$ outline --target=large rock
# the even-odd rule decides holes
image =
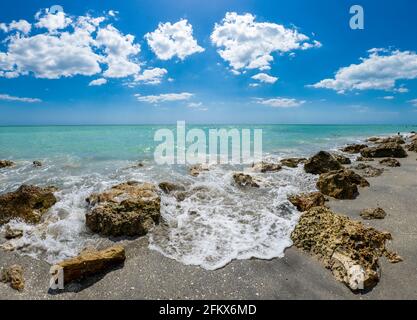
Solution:
[[[380,160],[379,163],[386,166],[391,167],[400,167],[401,165],[399,161],[393,158],[385,158],[387,159]]]
[[[281,165],[273,163],[264,162],[260,162],[252,165],[252,170],[258,172],[266,173],[267,172],[277,172],[281,170],[282,169]]]
[[[407,157],[407,153],[406,152],[402,146],[396,143],[386,143],[371,147],[365,148],[361,150],[361,154],[363,157],[372,158],[384,158],[388,157],[397,158],[402,158]]]
[[[10,283],[10,287],[14,289],[22,292],[25,286],[25,282],[23,274],[23,268],[19,265],[13,265],[8,268],[2,269],[1,275],[0,277],[0,281],[6,283]]]
[[[0,160],[0,168],[2,168],[11,167],[15,165],[14,162],[7,160]]]
[[[250,187],[259,188],[259,185],[252,176],[242,173],[234,173],[233,175],[233,179],[236,184],[240,187]]]
[[[315,174],[319,174],[324,173],[335,170],[338,170],[342,168],[342,165],[336,160],[334,156],[329,153],[325,151],[321,151],[309,159],[307,161],[304,166],[305,171],[308,173]]]
[[[353,199],[357,196],[358,192],[358,186],[365,187],[369,186],[368,181],[357,174],[351,170],[345,169],[340,170],[328,172],[320,175],[317,185],[318,189],[325,195],[327,195],[337,199]]]
[[[365,209],[361,211],[360,216],[365,220],[379,219],[383,219],[386,217],[386,213],[384,209],[377,207],[379,208],[371,208]]]
[[[153,184],[134,182],[127,182],[115,186],[103,193],[99,194],[94,194],[87,198],[90,207],[86,215],[86,224],[91,231],[108,236],[141,236],[146,234],[154,225],[159,223],[160,217],[160,197],[157,192],[157,188]]]
[[[364,164],[365,163],[360,163],[354,167],[355,170],[359,170],[362,176],[367,177],[376,177],[381,175],[384,171],[384,169],[382,168],[376,168],[370,165]]]
[[[307,211],[313,207],[322,206],[324,206],[326,200],[322,193],[318,192],[314,192],[312,193],[289,196],[288,200],[301,212]]]
[[[374,142],[376,143],[381,143],[383,144],[388,143],[405,144],[405,141],[403,137],[399,135],[395,136],[389,137],[386,138],[383,138],[377,141]]]
[[[55,271],[60,269],[63,271],[64,279],[64,284],[66,284],[76,280],[80,280],[86,277],[107,271],[123,263],[126,259],[124,246],[119,245],[114,246],[100,251],[93,249],[85,249],[79,256],[69,259],[63,261],[54,266]]]
[[[40,221],[43,214],[56,203],[56,199],[52,192],[56,189],[50,188],[42,188],[35,186],[23,185],[16,191],[1,195],[0,196],[0,225],[8,222],[13,219],[19,218],[29,223],[37,223]]]
[[[305,163],[308,160],[305,158],[285,158],[287,159],[283,159],[280,161],[281,165],[292,168],[297,168],[299,164]]]
[[[352,154],[359,153],[360,153],[362,149],[367,148],[367,145],[363,144],[350,144],[352,145],[348,145],[341,150],[344,152]]]
[[[380,267],[378,261],[380,256],[385,255],[392,262],[396,262],[401,261],[400,257],[395,253],[388,251],[385,246],[385,242],[391,239],[391,235],[385,232],[381,232],[375,229],[364,226],[361,222],[352,220],[345,216],[339,215],[324,207],[315,207],[304,213],[303,213],[296,227],[291,236],[293,242],[296,247],[309,253],[319,259],[327,269],[331,270],[336,279],[346,284],[353,291],[370,289],[378,283],[380,275]]]

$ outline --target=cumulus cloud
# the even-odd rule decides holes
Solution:
[[[107,83],[107,79],[101,78],[94,80],[89,83],[89,86],[101,86]]]
[[[279,97],[275,98],[268,99],[260,98],[256,98],[255,101],[259,104],[266,105],[275,108],[291,108],[300,106],[306,103],[306,101],[304,100],[299,100],[292,98],[288,98]]]
[[[29,103],[35,103],[42,102],[42,100],[35,98],[18,97],[9,95],[7,94],[0,94],[0,100],[7,101],[11,101]]]
[[[10,23],[8,25],[4,23],[0,23],[0,30],[1,30],[6,33],[11,32],[14,30],[19,31],[25,34],[28,34],[31,30],[32,27],[30,23],[25,20],[21,19],[22,20],[16,21],[14,20]]]
[[[134,95],[137,99],[137,100],[141,102],[145,102],[149,103],[156,104],[164,102],[169,102],[178,101],[189,100],[193,95],[192,93],[184,92],[182,93],[172,93],[156,95],[151,95],[143,96],[139,94]]]
[[[160,23],[155,31],[146,34],[145,37],[149,46],[159,59],[164,60],[168,60],[176,56],[183,61],[188,56],[197,53],[203,52],[205,50],[198,45],[197,41],[193,37],[193,29],[191,24],[187,20],[183,19],[173,24],[169,22],[165,23]]]
[[[135,76],[134,80],[141,83],[155,85],[155,84],[159,84],[161,83],[163,78],[168,72],[166,69],[162,68],[154,68],[152,69],[148,69],[146,70],[141,74]]]
[[[269,75],[265,73],[260,73],[253,76],[252,75],[252,79],[257,80],[260,82],[270,84],[274,84],[278,79],[278,77],[274,77]]]
[[[110,24],[101,26],[107,18],[102,16],[94,17],[89,15],[68,17],[63,11],[53,14],[45,10],[37,12],[35,18],[38,22],[34,24],[37,29],[37,34],[30,36],[26,34],[29,28],[26,24],[21,22],[17,24],[13,22],[6,26],[8,32],[12,29],[20,28],[24,34],[9,35],[4,42],[6,48],[6,52],[0,52],[0,77],[12,78],[27,75],[33,75],[37,78],[56,79],[63,77],[71,77],[76,75],[91,76],[100,74],[102,78],[120,78],[137,75],[140,70],[140,63],[137,58],[141,47],[135,43],[134,35],[126,35]]]
[[[411,103],[413,106],[417,107],[417,99],[414,99],[407,102]]]
[[[268,70],[274,59],[272,55],[274,53],[282,54],[297,50],[305,50],[316,47],[320,47],[321,43],[317,41],[310,41],[309,37],[299,32],[294,28],[287,28],[282,25],[265,22],[255,22],[255,16],[249,13],[240,15],[235,12],[228,12],[220,24],[216,23],[213,31],[211,35],[211,40],[214,45],[219,48],[218,52],[223,59],[229,63],[233,70],[250,69]]]
[[[325,79],[311,86],[315,88],[322,88],[335,90],[339,93],[343,93],[354,90],[390,90],[400,92],[404,92],[409,91],[405,88],[395,88],[397,80],[408,80],[417,78],[417,56],[415,52],[407,51],[401,51],[397,50],[393,51],[382,49],[372,49],[368,51],[369,56],[365,58],[361,58],[361,63],[357,64],[353,64],[347,67],[343,67],[337,71],[334,78]]]

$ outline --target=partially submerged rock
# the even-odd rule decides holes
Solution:
[[[251,187],[258,188],[260,187],[253,177],[247,174],[241,173],[234,173],[233,175],[233,179],[236,184],[240,187]]]
[[[207,165],[203,164],[196,164],[198,165],[194,165],[189,168],[189,172],[192,176],[197,177],[201,172],[205,171],[209,171],[209,167]]]
[[[11,239],[19,238],[23,236],[23,230],[18,229],[14,229],[8,225],[5,228],[5,238],[10,240]]]
[[[379,257],[383,255],[388,256],[393,254],[386,249],[385,244],[386,240],[391,240],[391,235],[385,232],[381,232],[375,229],[364,226],[361,222],[352,220],[347,217],[335,213],[325,207],[314,207],[308,211],[304,212],[291,236],[292,241],[296,247],[305,251],[318,258],[327,269],[331,270],[335,278],[347,285],[353,291],[370,289],[378,283],[380,276],[380,267],[378,261]]]
[[[333,154],[333,155],[338,162],[343,165],[350,164],[351,164],[351,162],[350,158],[347,157],[340,154]]]
[[[301,212],[307,211],[313,207],[322,206],[324,206],[326,200],[322,193],[318,192],[314,192],[312,193],[304,194],[290,196],[288,199],[297,209]]]
[[[402,146],[396,143],[385,143],[372,147],[365,148],[361,150],[361,154],[363,157],[376,158],[384,158],[388,157],[397,158],[402,158],[407,157],[407,153],[406,152]]]
[[[15,165],[15,163],[9,160],[0,160],[0,168],[2,168],[11,167]]]
[[[376,168],[370,165],[369,165],[361,163],[354,167],[355,170],[360,170],[362,175],[365,177],[376,177],[381,175],[384,171],[384,169],[382,168]]]
[[[321,174],[317,183],[318,189],[325,195],[330,196],[337,199],[353,199],[357,196],[358,192],[358,185],[362,187],[369,187],[369,182],[365,179],[351,170],[345,169],[333,171],[327,173]]]
[[[41,162],[36,160],[37,161],[33,161],[33,166],[36,167],[41,167],[42,165],[42,163]]]
[[[371,208],[365,209],[361,211],[360,216],[365,220],[379,219],[383,219],[386,217],[386,213],[384,209],[377,207],[379,208]]]
[[[172,183],[170,182],[160,182],[158,186],[164,193],[169,194],[174,191],[184,191],[185,189],[185,187],[181,185]]]
[[[80,280],[86,277],[107,271],[123,263],[126,259],[124,246],[116,245],[104,250],[98,251],[94,249],[87,249],[81,252],[79,256],[69,259],[63,261],[54,266],[55,271],[62,268],[64,277],[64,284],[66,284],[76,280]]]
[[[23,274],[23,268],[19,265],[13,265],[8,268],[2,269],[0,280],[2,282],[6,283],[10,283],[10,287],[14,289],[22,292],[25,286],[25,282]]]
[[[131,181],[114,186],[109,190],[100,194],[94,194],[87,198],[90,207],[86,215],[86,225],[91,231],[108,236],[141,236],[146,234],[154,225],[159,223],[160,217],[160,197],[157,192],[157,188],[152,184]]]
[[[330,171],[342,169],[342,165],[338,162],[334,156],[329,153],[325,151],[321,151],[309,159],[307,161],[304,166],[305,171],[308,173],[314,174],[318,174],[325,173]]]
[[[299,164],[302,164],[306,162],[308,160],[305,158],[287,158],[280,161],[281,165],[292,168],[297,168]]]
[[[391,167],[400,167],[401,165],[399,161],[393,158],[385,158],[387,159],[380,160],[379,163],[386,166]]]
[[[281,165],[274,163],[270,163],[262,161],[263,162],[255,163],[252,166],[252,170],[255,171],[264,173],[269,172],[276,172],[281,170],[282,169]]]
[[[342,149],[343,152],[352,154],[359,153],[360,153],[362,149],[367,148],[367,145],[363,144],[351,144],[349,145],[348,145]]]
[[[23,185],[15,191],[6,194],[0,195],[0,225],[8,222],[13,219],[19,218],[29,223],[37,223],[40,221],[43,214],[56,203],[56,199],[52,192],[56,189],[50,188],[42,188],[35,186]]]

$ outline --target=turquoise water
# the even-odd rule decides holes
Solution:
[[[149,248],[187,265],[196,265],[209,270],[220,268],[235,259],[269,259],[283,256],[285,249],[292,245],[290,235],[298,221],[299,213],[287,200],[289,194],[315,191],[317,177],[304,172],[302,165],[297,168],[283,168],[280,172],[264,174],[252,171],[250,166],[231,166],[211,165],[209,170],[196,177],[189,175],[185,166],[158,165],[152,160],[156,144],[153,139],[155,131],[167,126],[55,126],[29,127],[0,127],[0,159],[11,159],[17,164],[11,168],[0,169],[0,194],[16,190],[22,184],[58,187],[56,204],[44,215],[41,224],[29,225],[19,221],[13,221],[8,224],[24,231],[23,238],[11,240],[6,244],[20,254],[27,255],[53,263],[77,255],[85,246],[98,246],[104,239],[90,232],[85,225],[85,215],[88,209],[85,199],[93,193],[104,191],[114,185],[131,180],[148,182],[156,184],[167,181],[184,185],[189,195],[184,201],[178,202],[173,196],[160,193],[162,223],[148,234]],[[265,158],[275,161],[288,156],[307,156],[320,150],[336,150],[346,143],[360,142],[368,136],[395,134],[399,132],[408,133],[417,128],[410,126],[367,126],[258,125],[254,126],[187,126],[187,129],[200,128],[206,132],[210,129],[263,129],[263,151]],[[243,170],[257,179],[261,187],[244,190],[233,184],[233,172]],[[42,167],[35,167],[31,164],[35,160],[42,160]],[[134,166],[139,160],[143,162],[143,167]],[[0,227],[0,245],[5,241],[2,237]],[[354,161],[355,156],[349,155]]]

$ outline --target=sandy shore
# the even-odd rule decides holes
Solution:
[[[371,291],[365,294],[354,294],[343,284],[335,280],[330,272],[312,257],[294,248],[287,249],[285,258],[268,261],[255,260],[234,261],[222,269],[214,271],[207,271],[197,267],[183,265],[147,248],[147,238],[124,242],[127,258],[124,267],[101,276],[89,279],[81,284],[71,284],[64,292],[57,294],[48,294],[50,267],[47,263],[4,251],[0,252],[0,267],[18,263],[23,267],[25,272],[26,288],[21,294],[0,282],[0,299],[417,299],[417,196],[417,153],[409,152],[409,158],[400,159],[402,167],[386,169],[382,176],[368,179],[371,184],[371,188],[361,188],[359,197],[354,200],[330,200],[329,205],[334,211],[345,214],[354,219],[361,220],[359,213],[361,209],[379,206],[385,209],[388,214],[384,220],[365,221],[364,224],[392,233],[394,239],[388,246],[399,253],[405,260],[399,264],[389,264],[384,257],[380,259],[382,274],[379,284]],[[380,167],[378,161],[370,162],[371,166]]]

